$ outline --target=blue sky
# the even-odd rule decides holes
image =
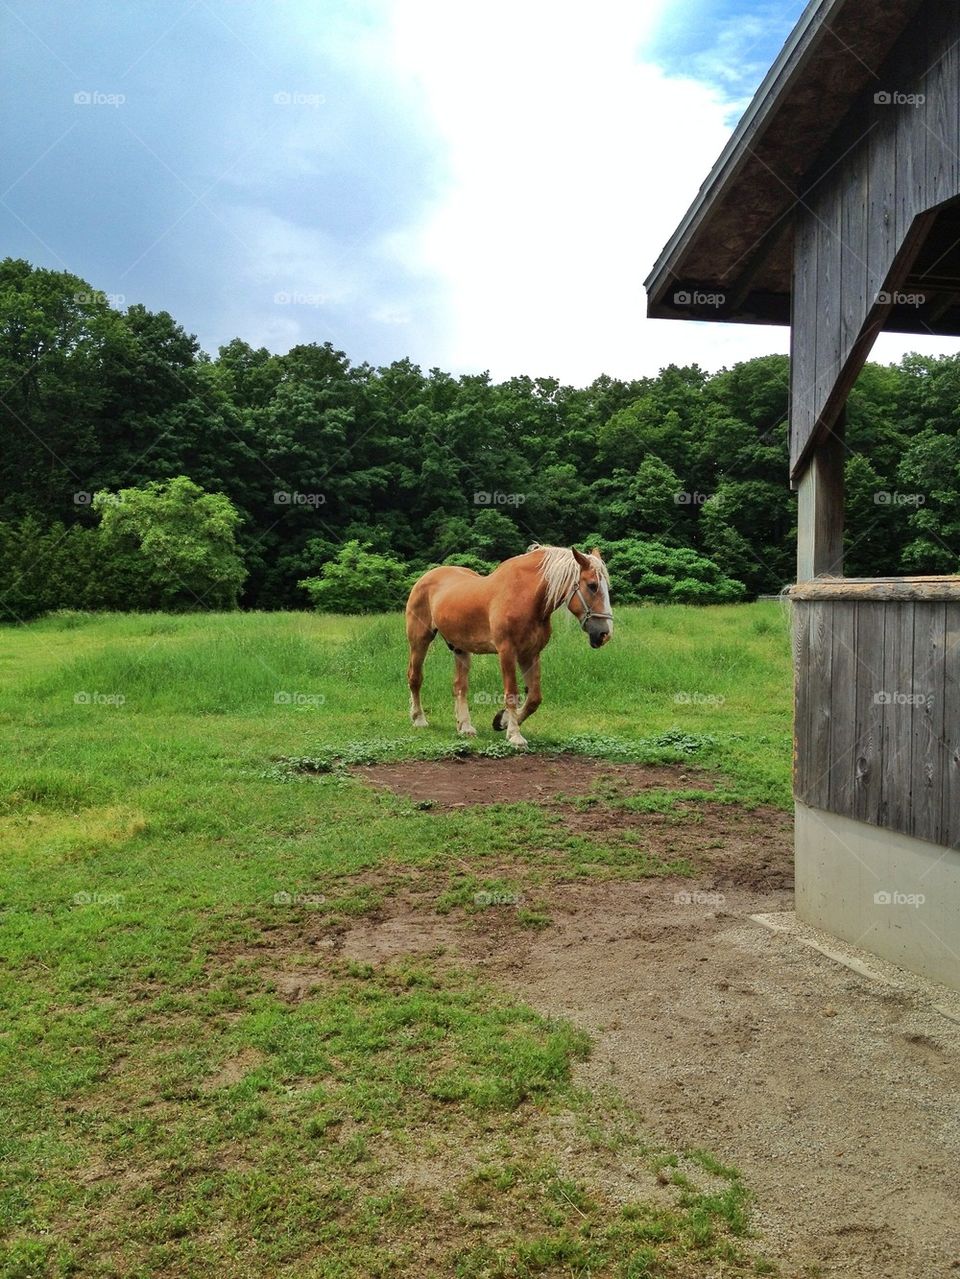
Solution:
[[[5,253],[71,270],[118,300],[168,310],[212,352],[235,335],[280,351],[299,341],[331,340],[357,361],[385,362],[408,355],[427,368],[555,375],[579,383],[605,371],[623,376],[651,372],[668,360],[698,360],[709,368],[762,351],[785,349],[785,332],[645,321],[642,280],[802,9],[801,0],[596,0],[587,7],[538,0],[493,0],[472,8],[440,0],[83,0],[4,0],[2,93],[7,186],[0,209]]]

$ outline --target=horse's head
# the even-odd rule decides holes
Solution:
[[[598,549],[594,548],[587,556],[575,548],[571,548],[579,569],[579,577],[567,601],[568,607],[589,637],[591,648],[601,648],[612,636],[613,626],[607,571]]]

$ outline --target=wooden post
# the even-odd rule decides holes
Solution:
[[[801,583],[819,576],[843,576],[844,478],[845,449],[844,442],[845,408],[838,417],[834,427],[823,436],[812,451],[808,467],[801,477],[798,488],[798,538],[797,581]]]

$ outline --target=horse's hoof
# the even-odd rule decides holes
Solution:
[[[493,730],[499,732],[505,730],[505,712],[502,710],[497,712],[493,718],[492,724]]]
[[[516,736],[508,738],[508,743],[517,750],[525,750],[528,746],[528,741],[521,735],[517,734]]]
[[[458,727],[458,735],[466,737],[476,737],[477,731],[473,725],[468,725],[463,727]]]
[[[414,728],[424,728],[428,726],[428,722],[424,714],[417,716],[412,719],[412,724]]]

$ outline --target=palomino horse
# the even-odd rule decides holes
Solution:
[[[541,705],[540,654],[551,636],[551,614],[565,603],[597,649],[610,639],[613,628],[607,570],[597,548],[587,555],[574,548],[533,545],[525,554],[505,560],[487,577],[463,567],[443,566],[427,571],[413,586],[406,607],[406,626],[410,649],[408,676],[411,698],[410,715],[415,728],[428,725],[420,701],[423,663],[430,644],[439,633],[455,655],[454,697],[458,733],[474,736],[467,699],[471,654],[498,653],[503,678],[505,707],[493,719],[494,730],[506,729],[508,742],[519,748],[527,744],[518,727]],[[518,701],[516,667],[519,662],[527,692],[521,708]]]

